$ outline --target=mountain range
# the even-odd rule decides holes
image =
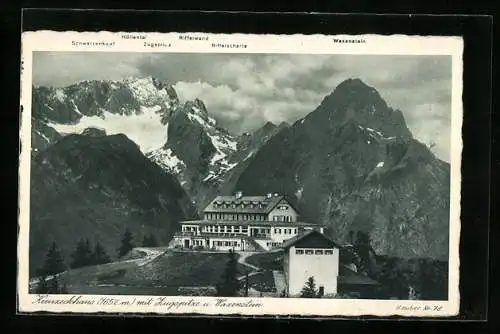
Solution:
[[[202,208],[215,194],[223,192],[228,188],[226,179],[235,179],[242,168],[237,166],[253,155],[266,140],[288,124],[284,123],[277,126],[269,122],[254,132],[235,135],[218,126],[216,120],[210,116],[204,103],[198,99],[181,103],[174,88],[152,77],[144,78],[129,78],[123,81],[84,81],[62,88],[34,87],[32,101],[32,149],[34,154],[56,142],[63,136],[69,133],[82,133],[88,129],[98,129],[107,134],[123,133],[139,145],[142,152],[151,160],[170,173],[174,174],[195,203],[198,208]]]
[[[299,207],[304,220],[327,224],[330,235],[340,242],[345,241],[350,230],[363,230],[370,234],[376,253],[407,257],[424,256],[447,259],[449,216],[449,164],[436,158],[428,148],[413,137],[405,122],[402,112],[389,107],[376,90],[358,79],[349,79],[341,83],[310,113],[292,125],[267,123],[254,132],[235,135],[220,127],[203,102],[197,99],[181,102],[173,87],[154,78],[128,78],[122,81],[83,81],[64,88],[33,87],[32,104],[32,233],[31,244],[40,243],[32,252],[41,250],[50,237],[64,238],[69,229],[78,230],[78,234],[99,225],[110,244],[115,244],[119,226],[143,226],[161,232],[166,241],[175,229],[177,220],[191,217],[217,194],[230,194],[238,189],[249,195],[280,191]],[[136,214],[135,219],[121,217],[130,211]],[[171,198],[171,203],[165,207],[164,198]],[[42,230],[51,232],[43,236]]]
[[[450,165],[438,159],[425,145],[414,139],[405,122],[401,111],[390,108],[375,89],[356,79],[348,79],[340,84],[314,111],[270,139],[258,152],[238,179],[235,187],[249,194],[277,191],[294,200],[304,219],[327,225],[331,236],[337,240],[347,242],[349,231],[362,231],[370,234],[374,250],[378,253],[403,257],[429,257],[441,259],[448,259]]]

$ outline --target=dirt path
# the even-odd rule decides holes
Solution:
[[[238,252],[239,256],[238,261],[239,263],[252,269],[255,271],[258,271],[262,269],[258,267],[247,262],[246,263],[246,259],[250,256],[256,254],[253,252],[245,252],[241,251],[243,252]]]
[[[158,257],[164,254],[167,250],[167,248],[162,247],[157,248],[152,248],[138,247],[133,249],[140,252],[147,254],[144,257],[132,260],[140,267],[143,266],[151,262],[157,258]]]

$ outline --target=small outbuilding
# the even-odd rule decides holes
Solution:
[[[283,265],[286,287],[286,294],[290,297],[300,297],[301,291],[307,281],[310,277],[314,278],[320,296],[336,296],[338,289],[339,265],[339,252],[340,246],[318,230],[310,230],[302,233],[293,238],[288,240],[280,247],[284,250]]]

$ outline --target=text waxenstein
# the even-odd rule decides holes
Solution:
[[[215,306],[218,307],[260,307],[263,305],[260,303],[252,301],[254,300],[250,300],[243,302],[232,302],[227,300],[229,299],[217,299]]]
[[[340,39],[334,38],[333,41],[335,43],[351,43],[355,44],[360,43],[366,43],[366,40],[362,39]]]

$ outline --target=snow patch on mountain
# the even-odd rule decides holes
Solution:
[[[170,148],[167,149],[161,148],[147,154],[147,157],[159,165],[163,168],[173,173],[177,174],[181,173],[186,166],[184,162],[175,155]]]
[[[233,140],[227,136],[217,135],[218,134],[213,135],[209,134],[210,140],[211,138],[212,143],[222,157],[222,158],[226,156],[228,152],[232,152],[236,151],[237,145],[236,141]]]
[[[158,89],[155,85],[152,77],[146,77],[144,78],[130,78],[126,79],[126,83],[130,88],[135,98],[142,104],[150,106],[155,103],[157,103],[160,101],[167,101],[171,99],[165,89]]]
[[[207,123],[204,119],[197,114],[191,113],[187,113],[187,117],[192,121],[196,122],[202,125],[206,125]]]
[[[56,89],[54,95],[54,97],[62,103],[65,101],[66,97],[66,95],[63,89]]]
[[[375,139],[379,139],[390,140],[397,138],[394,136],[386,137],[382,132],[369,127],[364,127],[360,125],[358,125],[358,128],[362,130],[367,131],[370,136]],[[367,143],[369,144],[371,143],[368,139]]]
[[[237,147],[237,142],[232,138],[228,136],[224,135],[212,135],[209,133],[208,135],[213,145],[217,150],[212,157],[210,161],[211,171],[213,178],[218,177],[216,178],[222,177],[230,170],[234,168],[239,163],[237,162],[230,163],[229,161],[232,154],[236,151]],[[206,180],[210,180],[210,178]]]
[[[141,113],[129,115],[124,115],[114,114],[104,110],[103,116],[83,116],[77,124],[67,124],[49,123],[55,130],[62,134],[79,133],[87,128],[92,127],[103,128],[108,135],[120,134],[124,134],[139,145],[140,149],[144,153],[157,149],[162,146],[167,135],[167,129],[161,122],[161,115],[157,112],[162,108],[158,105],[150,107],[141,107]]]
[[[384,136],[382,132],[375,130],[371,128],[367,127],[366,130],[370,131],[370,132],[378,134],[378,135],[383,137]]]
[[[249,152],[247,156],[243,159],[244,161],[249,159],[254,155],[254,151],[250,151],[252,152]]]
[[[73,99],[71,99],[71,103],[73,107],[73,109],[75,112],[76,113],[81,116],[82,116],[82,114],[79,109],[77,105],[75,103]]]

